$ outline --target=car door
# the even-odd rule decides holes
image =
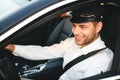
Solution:
[[[10,58],[14,63],[17,71],[20,77],[31,78],[35,79],[48,80],[50,79],[55,80],[59,78],[59,77],[62,73],[62,58],[46,60],[34,61],[24,59],[20,57],[16,57],[11,55],[10,52],[2,50],[4,49],[2,48],[11,43],[13,44],[28,45],[35,45],[46,46],[46,42],[49,36],[54,29],[57,25],[63,18],[60,18],[60,15],[65,12],[73,10],[79,8],[83,8],[86,6],[93,4],[98,3],[98,1],[96,0],[90,1],[92,0],[83,1],[85,0],[78,0],[80,1],[72,0],[66,0],[62,1],[58,0],[53,0],[52,2],[49,0],[48,1],[52,3],[47,3],[43,0],[40,7],[37,2],[35,7],[35,3],[31,8],[27,7],[26,8],[22,10],[17,12],[17,15],[14,15],[15,18],[14,19],[10,19],[14,17],[11,16],[9,17],[4,21],[2,23],[1,21],[1,26],[10,26],[10,27],[5,29],[1,32],[0,41],[1,53],[4,55],[0,58],[6,57],[6,56]],[[114,70],[107,73],[100,75],[93,76],[92,78],[86,78],[90,80],[99,79],[105,77],[109,77],[109,76],[118,74],[119,72],[119,62],[117,57],[117,61],[115,57],[116,62],[114,63],[113,67],[115,67]],[[109,0],[104,2],[102,1],[99,2],[100,3],[104,3],[112,5],[111,4]],[[116,52],[115,46],[116,46],[116,43],[115,45],[112,49]],[[4,25],[5,22],[6,21],[8,22],[7,25]],[[104,30],[102,34],[105,35],[105,39],[106,37]],[[117,4],[116,0],[115,2],[113,1],[114,4]],[[115,32],[115,37],[118,37],[116,33]],[[40,71],[36,71],[39,67]],[[26,12],[23,14],[24,10]],[[117,18],[115,18],[113,19],[117,20]],[[43,5],[43,4],[47,4],[48,5]],[[104,29],[105,31],[108,29]],[[119,19],[118,22],[116,23],[119,23]],[[106,21],[105,21],[106,23],[108,22]],[[114,39],[117,40],[117,38]],[[114,22],[113,24],[115,24]],[[107,40],[106,38],[105,40]],[[110,22],[111,24],[111,21]],[[14,22],[16,23],[13,23]],[[109,46],[109,43],[108,44]],[[119,46],[118,47],[119,49]]]

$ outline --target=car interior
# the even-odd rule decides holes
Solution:
[[[5,54],[2,57],[1,55],[2,60],[0,60],[0,64],[3,64],[1,65],[0,66],[0,80],[20,80],[21,76],[23,78],[27,78],[37,80],[57,80],[62,73],[63,69],[62,70],[62,65],[63,59],[61,58],[47,60],[37,61],[33,61],[24,59],[20,57],[13,56],[9,51],[2,50],[0,51]],[[48,46],[59,43],[60,41],[64,40],[69,37],[73,37],[71,30],[72,26],[71,22],[70,21],[71,16],[67,16],[63,17],[58,16],[48,21],[41,25],[37,24],[37,25],[37,27],[28,31],[28,33],[26,30],[26,34],[22,35],[16,39],[12,42],[13,44],[28,45],[33,45]],[[108,76],[119,74],[119,62],[118,63],[120,55],[117,53],[119,53],[119,49],[120,43],[119,41],[120,37],[118,36],[120,31],[119,32],[120,20],[120,12],[117,7],[117,6],[113,4],[107,3],[105,12],[103,20],[103,28],[101,32],[100,33],[101,37],[105,42],[108,47],[113,50],[114,54],[114,57],[111,70],[108,72],[107,72],[97,75],[88,78],[82,79],[85,80],[95,80],[104,77],[110,77]],[[31,25],[32,27],[36,26],[36,25]],[[116,64],[117,62],[118,64]]]

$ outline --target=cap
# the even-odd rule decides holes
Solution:
[[[101,21],[103,17],[102,14],[103,13],[102,8],[101,6],[92,6],[90,8],[90,6],[85,8],[79,9],[72,11],[72,17],[70,21],[74,23],[79,23],[93,21]]]

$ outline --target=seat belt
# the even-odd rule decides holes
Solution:
[[[87,53],[89,54],[79,56],[70,62],[66,65],[63,71],[63,74],[70,68],[76,64],[80,62],[93,55],[94,55],[99,52],[107,48],[107,47],[100,49]]]

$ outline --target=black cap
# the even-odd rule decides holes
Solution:
[[[102,14],[103,13],[102,8],[101,6],[90,6],[85,8],[79,9],[72,11],[72,17],[70,21],[74,23],[79,23],[93,21],[101,21],[103,17]]]

